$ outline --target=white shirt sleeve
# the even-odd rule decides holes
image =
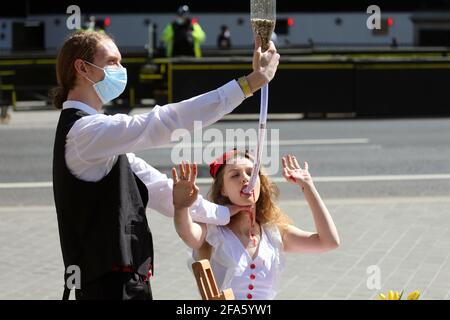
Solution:
[[[168,217],[173,217],[174,213],[172,192],[173,190],[173,180],[168,178],[167,176],[148,164],[144,160],[137,157],[133,153],[128,153],[127,156],[132,170],[147,187],[149,196],[148,207],[157,211]],[[228,224],[230,219],[230,213],[228,208],[209,202],[200,195],[189,210],[192,217],[195,221],[209,224],[222,225]]]
[[[98,167],[98,172],[105,174],[101,178],[107,174],[111,168],[108,163],[114,162],[114,156],[147,149],[170,142],[172,132],[177,129],[193,130],[195,121],[202,121],[202,126],[208,126],[222,118],[225,114],[229,113],[246,98],[238,84],[234,79],[220,88],[178,103],[174,103],[163,106],[156,106],[151,112],[133,116],[118,114],[111,116],[96,114],[83,117],[76,122],[68,133],[66,143],[66,158],[69,169],[77,176],[82,178],[80,172],[86,171],[86,167]]]

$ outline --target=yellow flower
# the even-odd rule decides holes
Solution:
[[[387,298],[385,294],[381,293],[378,295],[378,299],[381,300],[401,300],[403,296],[404,292],[403,289],[399,294],[399,291],[388,290]],[[420,291],[417,290],[417,291],[412,292],[408,295],[407,300],[415,300],[419,299],[420,295]]]
[[[395,297],[395,295],[394,291],[390,290],[388,292],[388,300],[397,300],[393,297]]]
[[[417,290],[413,292],[412,292],[408,295],[407,300],[418,300],[420,296],[420,292]]]

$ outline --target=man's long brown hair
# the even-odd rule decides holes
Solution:
[[[64,43],[58,54],[56,68],[56,74],[58,86],[50,90],[50,97],[52,98],[54,106],[58,109],[61,109],[64,101],[66,101],[69,91],[75,87],[76,83],[76,71],[74,65],[75,59],[81,59],[92,63],[99,43],[103,40],[108,39],[113,40],[108,35],[95,31],[77,31],[72,33]]]

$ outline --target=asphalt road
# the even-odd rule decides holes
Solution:
[[[313,120],[269,121],[267,156],[263,159],[268,161],[268,167],[275,170],[272,176],[281,190],[281,199],[296,199],[298,189],[282,181],[279,161],[282,154],[293,153],[301,161],[305,160],[309,162],[310,170],[322,195],[328,198],[377,197],[448,196],[450,188],[450,119],[376,119],[374,120]],[[0,203],[5,206],[24,205],[53,205],[51,182],[52,147],[57,116],[57,111],[43,111],[39,112],[16,112],[10,125],[0,126]],[[208,189],[208,169],[205,162],[198,158],[208,154],[203,147],[208,146],[213,138],[220,143],[220,132],[224,138],[227,133],[240,135],[238,130],[256,130],[257,121],[224,121],[190,135],[190,139],[184,138],[184,142],[194,143],[196,148],[186,148],[192,155],[183,159],[197,160],[200,164],[201,189],[204,194]],[[179,146],[178,142],[153,149],[136,153],[162,172],[169,173],[172,166],[175,152],[174,145]]]

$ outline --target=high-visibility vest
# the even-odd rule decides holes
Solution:
[[[167,25],[162,34],[162,39],[166,44],[166,52],[168,57],[172,57],[173,55],[193,55],[198,58],[201,57],[201,51],[200,44],[204,42],[206,35],[201,26],[197,23],[186,25],[182,29],[183,25],[178,28],[174,27],[175,22]],[[189,28],[192,28],[190,35],[193,39],[187,39],[187,33]],[[182,48],[174,48],[176,40],[178,43],[176,44],[184,47]],[[183,44],[183,37],[185,41]],[[189,42],[191,47],[189,49]],[[177,51],[182,53],[178,54]],[[180,34],[176,34],[177,31]],[[181,37],[181,41],[176,39],[180,39]]]

